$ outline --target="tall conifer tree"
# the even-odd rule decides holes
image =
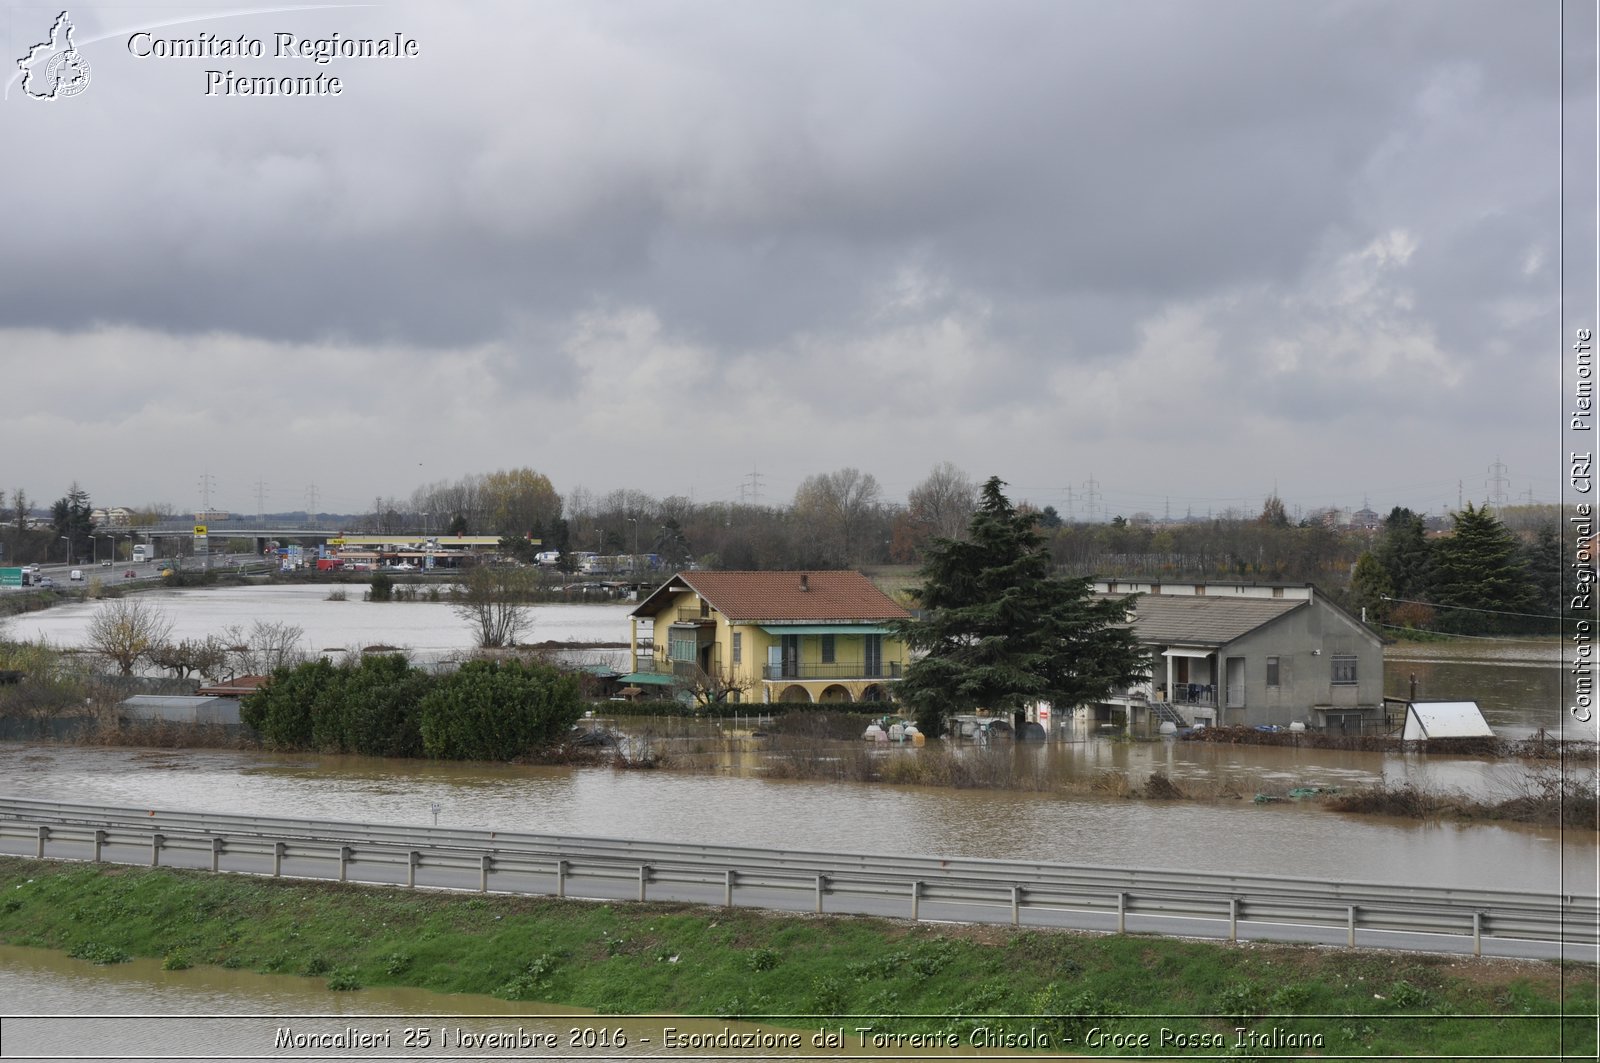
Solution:
[[[1038,527],[1038,512],[1019,512],[1002,493],[1003,481],[993,476],[983,487],[966,539],[934,539],[925,549],[921,586],[914,591],[924,615],[899,626],[910,648],[923,653],[907,669],[896,695],[916,708],[919,725],[928,734],[939,735],[948,716],[978,709],[1012,713],[1018,724],[1028,703],[1042,699],[1062,708],[1083,704],[1145,677],[1149,669],[1128,623],[1129,599],[1095,599],[1090,580],[1057,576]]]

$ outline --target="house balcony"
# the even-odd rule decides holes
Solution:
[[[634,671],[638,673],[659,675],[663,676],[692,678],[698,669],[694,662],[669,660],[664,658],[641,656],[635,659]]]
[[[679,624],[710,625],[715,623],[715,617],[703,614],[699,608],[681,608],[676,610],[674,623]]]
[[[763,666],[762,679],[768,681],[797,680],[855,680],[872,679],[897,680],[902,677],[902,661],[883,661],[873,668],[861,663],[794,663]]]
[[[1211,684],[1179,683],[1174,686],[1170,701],[1179,704],[1214,707],[1217,703],[1215,689]]]

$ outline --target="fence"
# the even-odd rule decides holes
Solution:
[[[0,853],[179,866],[368,883],[618,899],[677,901],[890,916],[1127,931],[1134,919],[1138,929],[1238,939],[1242,922],[1257,939],[1335,941],[1423,949],[1503,954],[1593,960],[1600,937],[1600,905],[1595,897],[1493,890],[1305,880],[1283,877],[883,854],[799,852],[785,850],[120,808],[0,799]]]

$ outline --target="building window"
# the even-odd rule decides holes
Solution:
[[[1284,587],[1272,587],[1272,598],[1280,598],[1284,597]]]
[[[669,658],[674,661],[683,662],[694,662],[696,658],[697,641],[693,639],[669,638]]]
[[[1276,687],[1280,685],[1279,672],[1280,658],[1276,656],[1267,657],[1266,664],[1266,685],[1269,687]]]
[[[821,663],[830,664],[835,662],[836,647],[834,635],[821,635],[820,640],[820,657]]]
[[[1358,658],[1353,655],[1334,655],[1331,660],[1333,685],[1356,685],[1358,681],[1357,676],[1357,666]]]
[[[735,631],[731,635],[731,653],[732,665],[736,667],[740,665],[742,661],[742,632]]]

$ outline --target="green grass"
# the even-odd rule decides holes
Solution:
[[[814,1029],[821,1023],[794,1016],[868,1016],[841,1023],[905,1031],[952,1030],[965,1037],[981,1025],[1044,1033],[1052,1049],[1154,1055],[1161,1036],[1216,1037],[1233,1053],[1235,1026],[1322,1035],[1318,1056],[1555,1056],[1564,1029],[1569,1057],[1595,1056],[1595,968],[1583,966],[1445,958],[1383,952],[1252,945],[1235,946],[1132,935],[1097,935],[923,924],[849,917],[819,918],[671,905],[614,905],[529,897],[481,896],[0,857],[0,942],[57,949],[99,964],[146,956],[173,968],[206,965],[325,977],[331,990],[392,985],[563,1004],[605,1012],[778,1017],[772,1025]],[[1087,1046],[1081,1040],[1095,1028],[1129,1042],[1147,1034],[1155,1048]],[[1236,1051],[1239,1057],[1306,1051],[1271,1047]]]

